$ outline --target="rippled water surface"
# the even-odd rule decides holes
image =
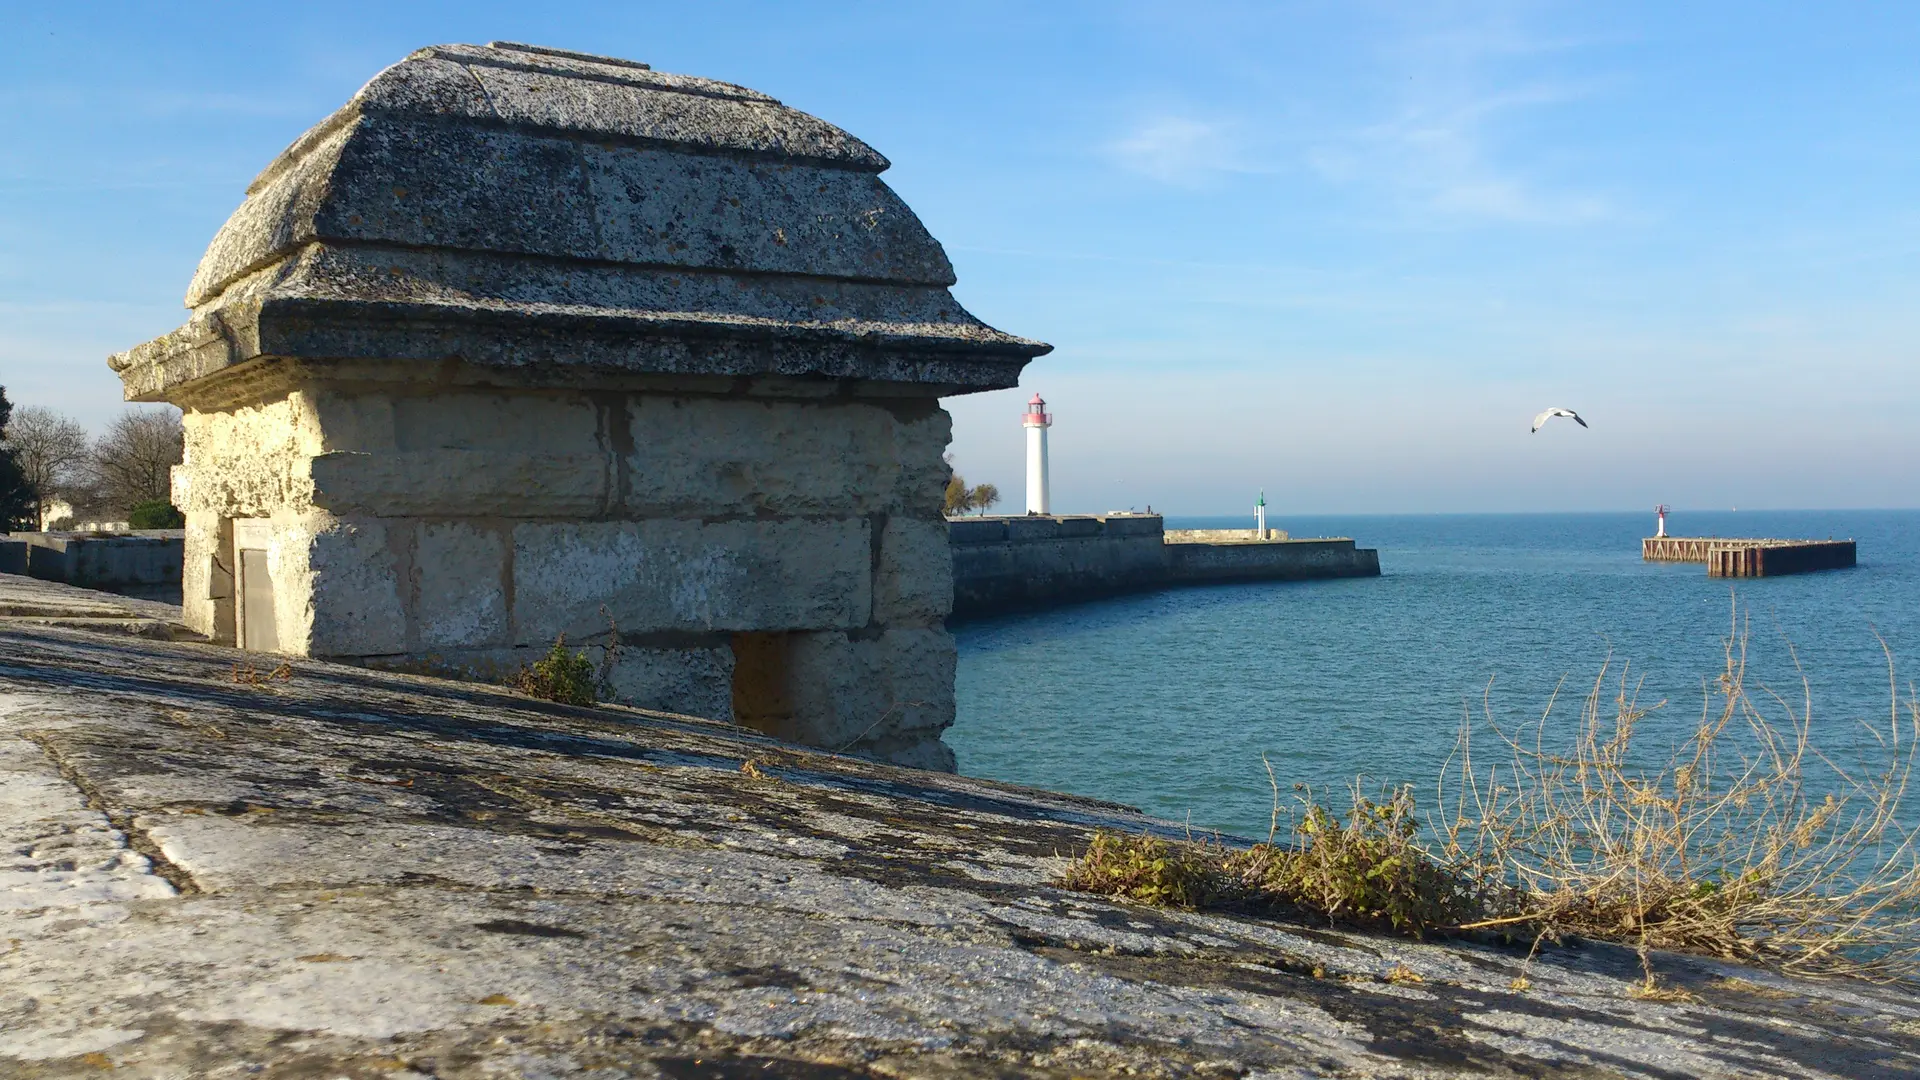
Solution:
[[[1274,521],[1297,536],[1348,535],[1381,552],[1379,579],[1219,586],[1168,591],[959,625],[958,721],[947,737],[969,774],[1118,800],[1206,828],[1264,836],[1272,797],[1260,756],[1265,752],[1283,783],[1346,784],[1358,774],[1430,788],[1467,707],[1478,712],[1485,694],[1503,721],[1537,716],[1564,677],[1562,706],[1569,721],[1604,660],[1630,664],[1644,703],[1670,701],[1648,725],[1663,745],[1698,720],[1704,683],[1720,673],[1734,595],[1751,617],[1749,689],[1763,683],[1799,701],[1794,650],[1811,685],[1815,733],[1842,754],[1866,744],[1862,720],[1887,725],[1889,684],[1879,633],[1901,662],[1899,684],[1920,678],[1920,511],[1693,513],[1673,518],[1675,534],[1859,539],[1861,566],[1851,570],[1732,583],[1707,577],[1704,565],[1642,563],[1638,543],[1652,522],[1646,514],[1296,518]],[[1244,527],[1242,520],[1172,519],[1168,527]]]

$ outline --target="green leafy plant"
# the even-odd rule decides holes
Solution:
[[[1241,849],[1206,841],[1170,841],[1151,836],[1097,832],[1084,855],[1072,861],[1056,883],[1066,887],[1145,903],[1186,908],[1214,907],[1271,908],[1308,912],[1344,923],[1388,929],[1418,937],[1499,910],[1493,903],[1501,890],[1488,891],[1478,879],[1435,860],[1419,843],[1416,809],[1411,793],[1401,788],[1377,800],[1355,793],[1352,806],[1343,817],[1317,801],[1303,788],[1294,844],[1266,842]]]
[[[1342,817],[1303,790],[1294,846],[1263,844],[1225,854],[1222,866],[1253,896],[1266,903],[1316,912],[1340,921],[1388,928],[1416,936],[1490,915],[1508,899],[1508,893],[1466,867],[1448,865],[1436,859],[1419,841],[1419,819],[1412,791],[1403,788],[1384,793],[1382,799],[1367,798],[1356,785],[1349,811]]]
[[[1166,840],[1149,835],[1128,835],[1103,831],[1094,833],[1087,853],[1071,862],[1058,882],[1064,887],[1157,905],[1191,909],[1212,905],[1226,898],[1232,883],[1222,871],[1221,852],[1200,844]]]
[[[530,696],[569,705],[592,705],[598,700],[601,687],[595,666],[584,651],[570,651],[566,646],[565,635],[560,635],[544,657],[520,669],[511,680],[511,685]]]

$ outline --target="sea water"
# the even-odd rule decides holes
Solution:
[[[1667,702],[1641,725],[1640,745],[1664,751],[1693,728],[1720,672],[1737,603],[1746,632],[1747,688],[1777,722],[1786,716],[1773,691],[1798,710],[1810,695],[1813,739],[1845,763],[1867,762],[1889,727],[1889,649],[1902,697],[1920,677],[1920,511],[1738,512],[1676,514],[1670,532],[1691,535],[1858,540],[1858,568],[1768,579],[1709,579],[1702,564],[1644,564],[1639,540],[1652,532],[1652,514],[1281,517],[1269,522],[1298,536],[1349,536],[1380,551],[1381,578],[1211,586],[1156,592],[958,625],[958,719],[946,737],[967,774],[1115,800],[1202,829],[1265,837],[1274,801],[1263,754],[1286,796],[1297,782],[1335,790],[1364,775],[1370,785],[1412,783],[1427,801],[1465,715],[1491,715],[1508,726],[1535,721],[1558,691],[1553,717],[1565,731],[1606,663],[1608,710],[1624,669],[1644,706]],[[1168,519],[1168,528],[1251,527],[1240,519]]]

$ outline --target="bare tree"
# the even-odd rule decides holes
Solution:
[[[91,448],[90,466],[96,497],[104,505],[124,511],[143,502],[170,498],[170,468],[184,459],[184,431],[177,411],[129,411],[116,418]]]
[[[47,509],[54,500],[65,496],[83,479],[88,462],[89,445],[86,430],[69,417],[40,406],[23,406],[15,410],[5,431],[6,444],[34,492],[37,515],[43,528]]]

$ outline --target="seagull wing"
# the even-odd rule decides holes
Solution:
[[[1583,428],[1587,428],[1590,426],[1578,414],[1569,410],[1565,414],[1570,417]]]
[[[1551,408],[1537,415],[1534,419],[1531,426],[1530,431],[1537,432],[1549,419],[1555,415],[1558,410]]]

